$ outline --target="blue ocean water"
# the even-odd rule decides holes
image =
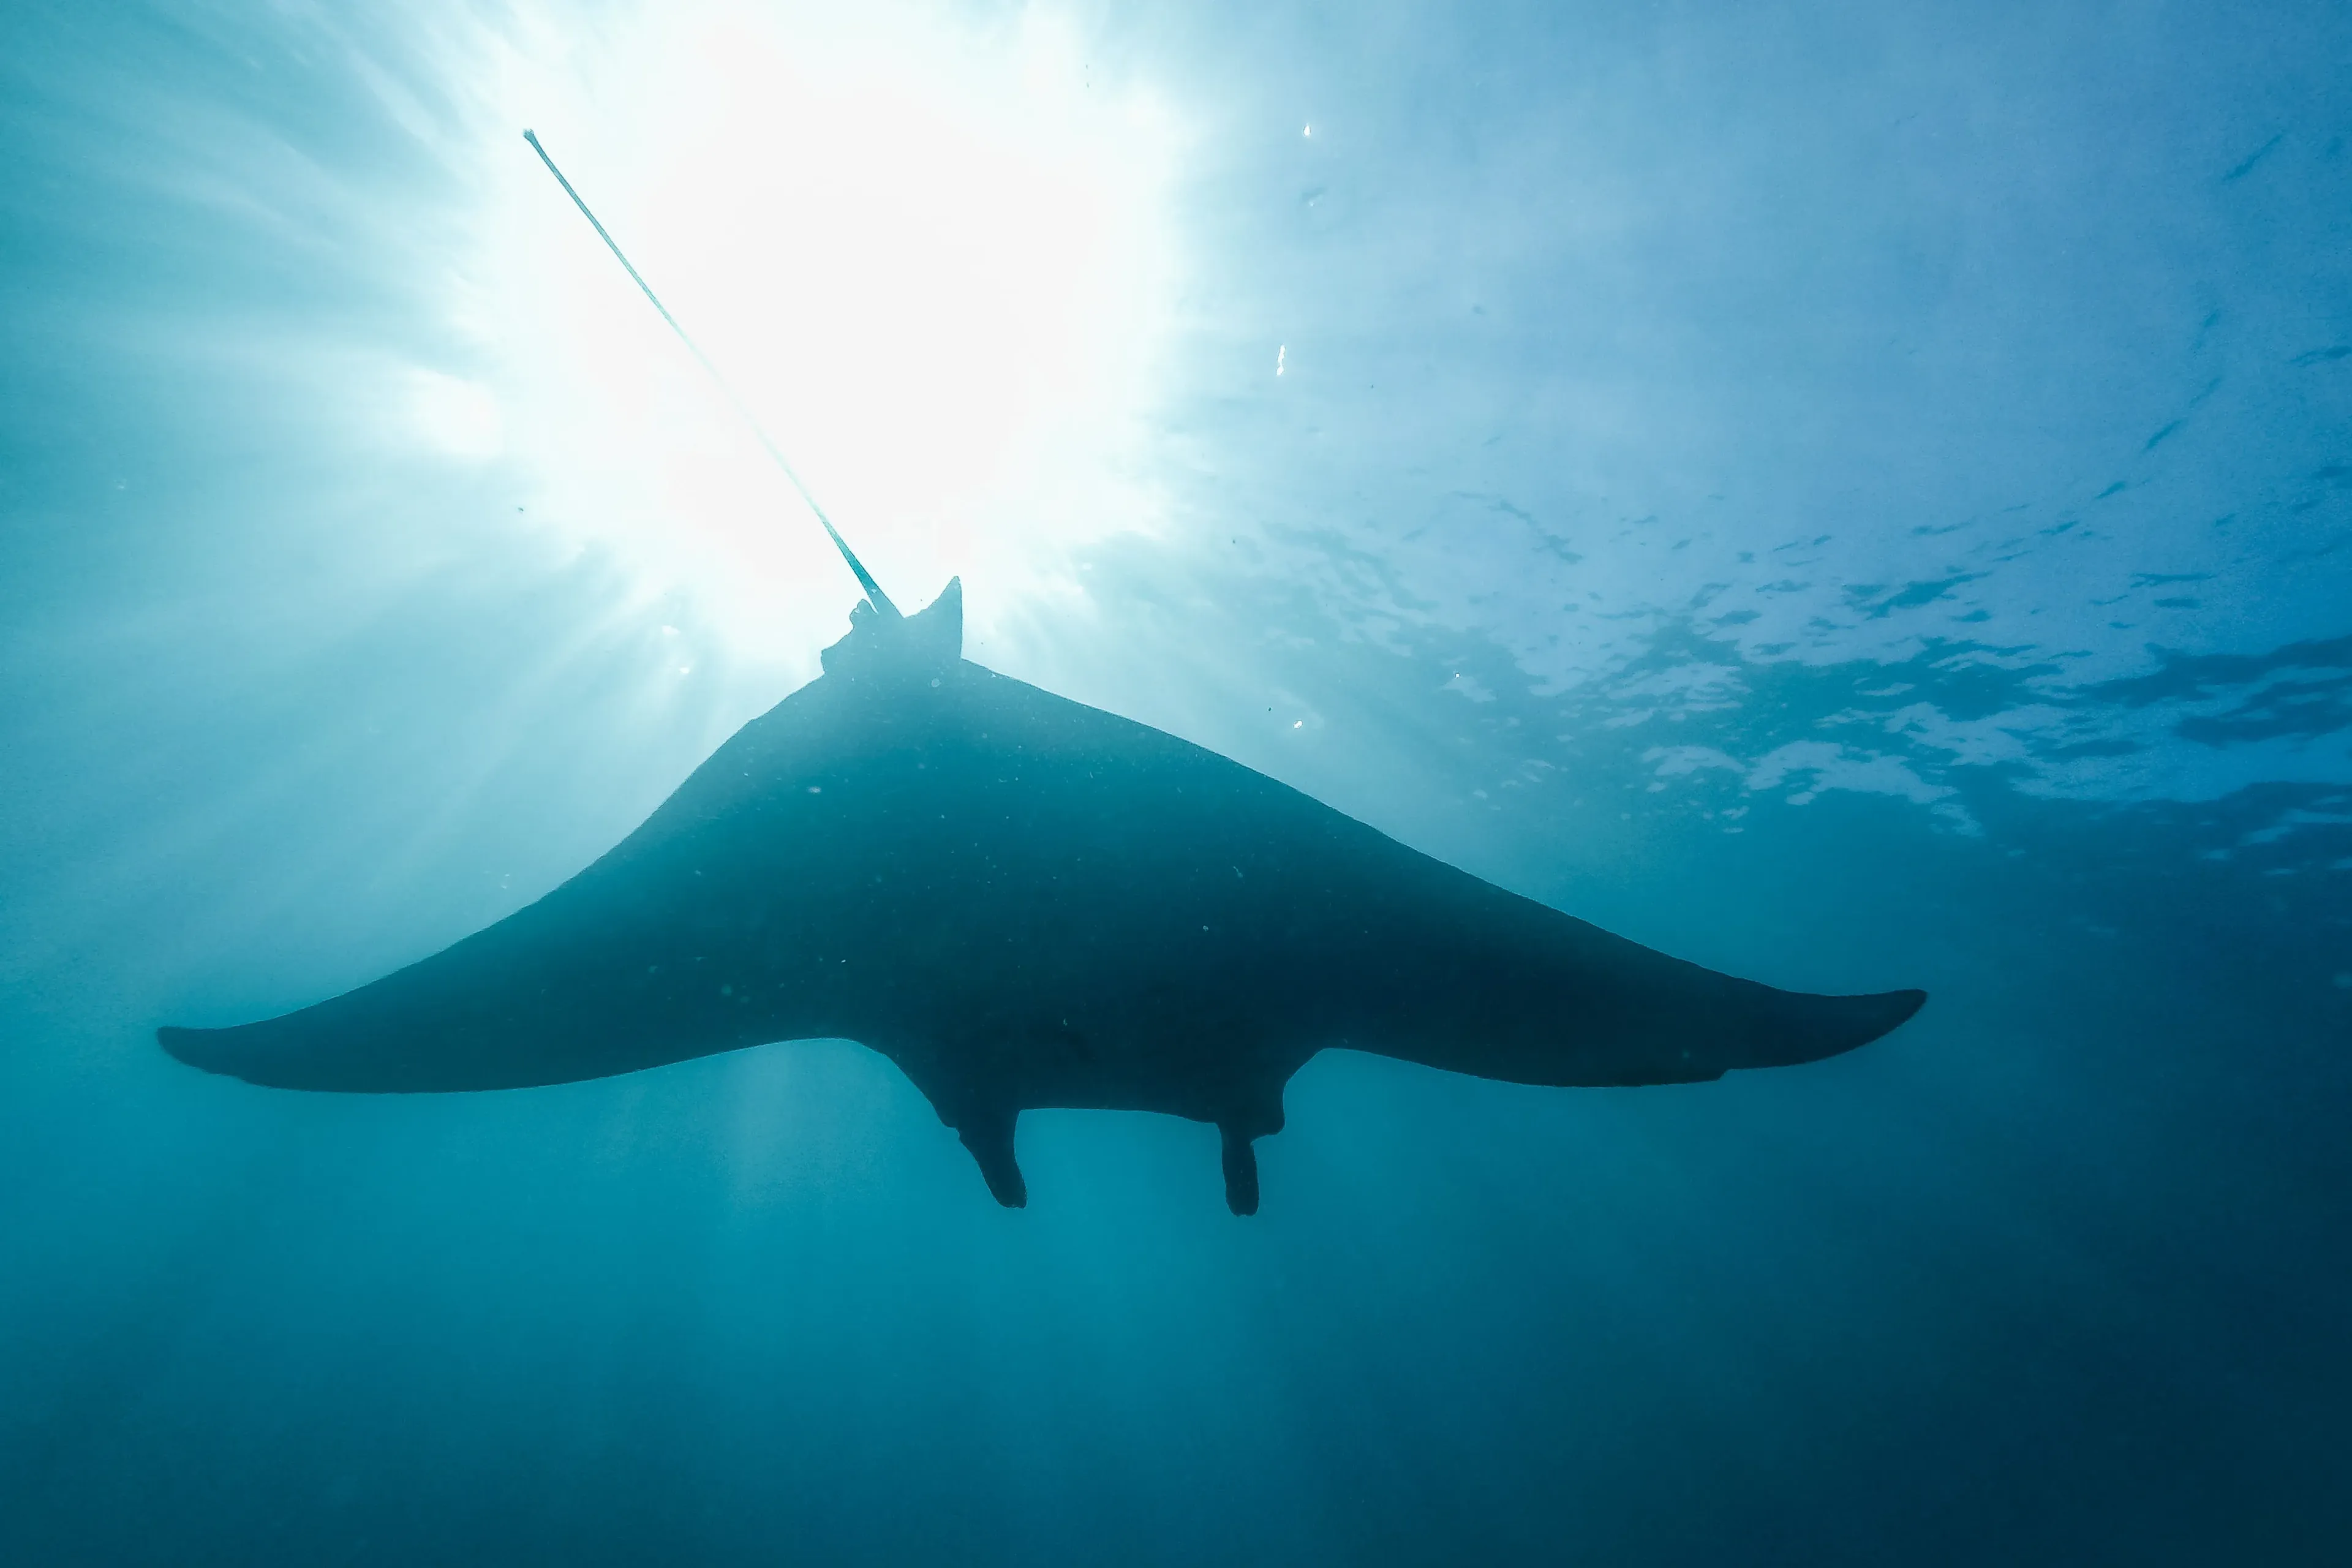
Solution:
[[[0,17],[0,1557],[12,1563],[528,1562],[2327,1563],[2352,1535],[2347,1115],[2352,1086],[2352,21],[2332,5],[1317,7],[699,6],[72,6],[26,0]],[[1000,1210],[923,1099],[884,1059],[842,1041],[777,1045],[601,1082],[481,1096],[275,1094],[177,1065],[152,1028],[266,1016],[367,981],[529,903],[619,839],[732,730],[813,675],[855,588],[518,138],[533,123],[733,375],[902,601],[964,575],[976,660],[1216,749],[1475,873],[1676,955],[1795,989],[1930,991],[1902,1031],[1833,1061],[1672,1089],[1532,1089],[1329,1052],[1294,1080],[1254,1219],[1225,1213],[1213,1130],[1147,1115],[1033,1111],[1020,1128],[1030,1207]]]

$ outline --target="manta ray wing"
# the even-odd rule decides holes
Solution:
[[[740,731],[620,846],[538,902],[438,953],[357,990],[281,1017],[226,1029],[162,1029],[163,1047],[188,1064],[271,1087],[357,1092],[476,1090],[576,1081],[781,1039],[848,1037],[888,1055],[960,1133],[1000,1202],[1026,1202],[1013,1141],[1022,1110],[1149,1109],[1220,1127],[1229,1203],[1240,1213],[1257,1206],[1254,1139],[1280,1130],[1284,1085],[1319,1049],[1358,1048],[1478,1076],[1543,1086],[1618,1086],[1707,1080],[1727,1070],[1810,1062],[1874,1040],[1915,1014],[1923,992],[1825,997],[1779,991],[1657,953],[1428,858],[1260,773],[1165,733],[1057,697],[961,659],[959,584],[899,623],[866,615],[825,655],[825,674]]]

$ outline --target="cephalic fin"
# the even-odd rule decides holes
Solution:
[[[1016,1110],[966,1113],[958,1129],[960,1139],[973,1156],[992,1194],[1003,1207],[1025,1208],[1027,1195],[1025,1182],[1018,1165],[1013,1146],[1018,1113]]]
[[[1230,1126],[1221,1126],[1223,1171],[1229,1210],[1238,1217],[1256,1214],[1260,1198],[1259,1172],[1252,1139]]]

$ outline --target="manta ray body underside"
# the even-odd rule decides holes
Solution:
[[[161,1029],[162,1045],[183,1062],[269,1087],[350,1092],[477,1091],[584,1080],[773,1041],[841,1037],[887,1054],[961,1136],[998,1200],[1019,1207],[1027,1195],[1013,1147],[1024,1109],[1126,1109],[1180,1114],[1220,1128],[1229,1205],[1254,1213],[1259,1192],[1253,1141],[1284,1126],[1284,1085],[1319,1049],[1346,1047],[1512,1083],[1621,1087],[1714,1079],[1727,1070],[1807,1063],[1874,1041],[1915,1014],[1921,991],[1833,997],[1782,992],[1663,955],[1439,862],[1244,766],[1155,730],[1066,700],[962,660],[960,584],[929,607],[904,620],[861,606],[817,679],[742,728],[614,850],[534,904],[435,955],[345,994],[271,1020],[223,1029]]]

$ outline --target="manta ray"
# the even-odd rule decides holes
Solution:
[[[1237,1215],[1256,1212],[1260,1187],[1253,1142],[1283,1128],[1285,1085],[1318,1051],[1343,1047],[1528,1086],[1624,1086],[1701,1082],[1732,1070],[1810,1063],[1878,1039],[1920,1009],[1923,991],[1825,996],[1780,991],[1654,952],[1420,853],[1263,773],[1153,728],[1065,699],[963,659],[961,584],[954,580],[929,607],[910,616],[862,600],[814,680],[741,728],[620,845],[541,900],[429,958],[341,995],[270,1020],[220,1029],[161,1028],[160,1044],[180,1061],[262,1086],[341,1092],[482,1091],[586,1080],[771,1042],[845,1037],[887,1056],[960,1136],[1000,1204],[1026,1205],[1014,1129],[1025,1109],[1116,1109],[1175,1114],[1219,1128],[1227,1204]]]

